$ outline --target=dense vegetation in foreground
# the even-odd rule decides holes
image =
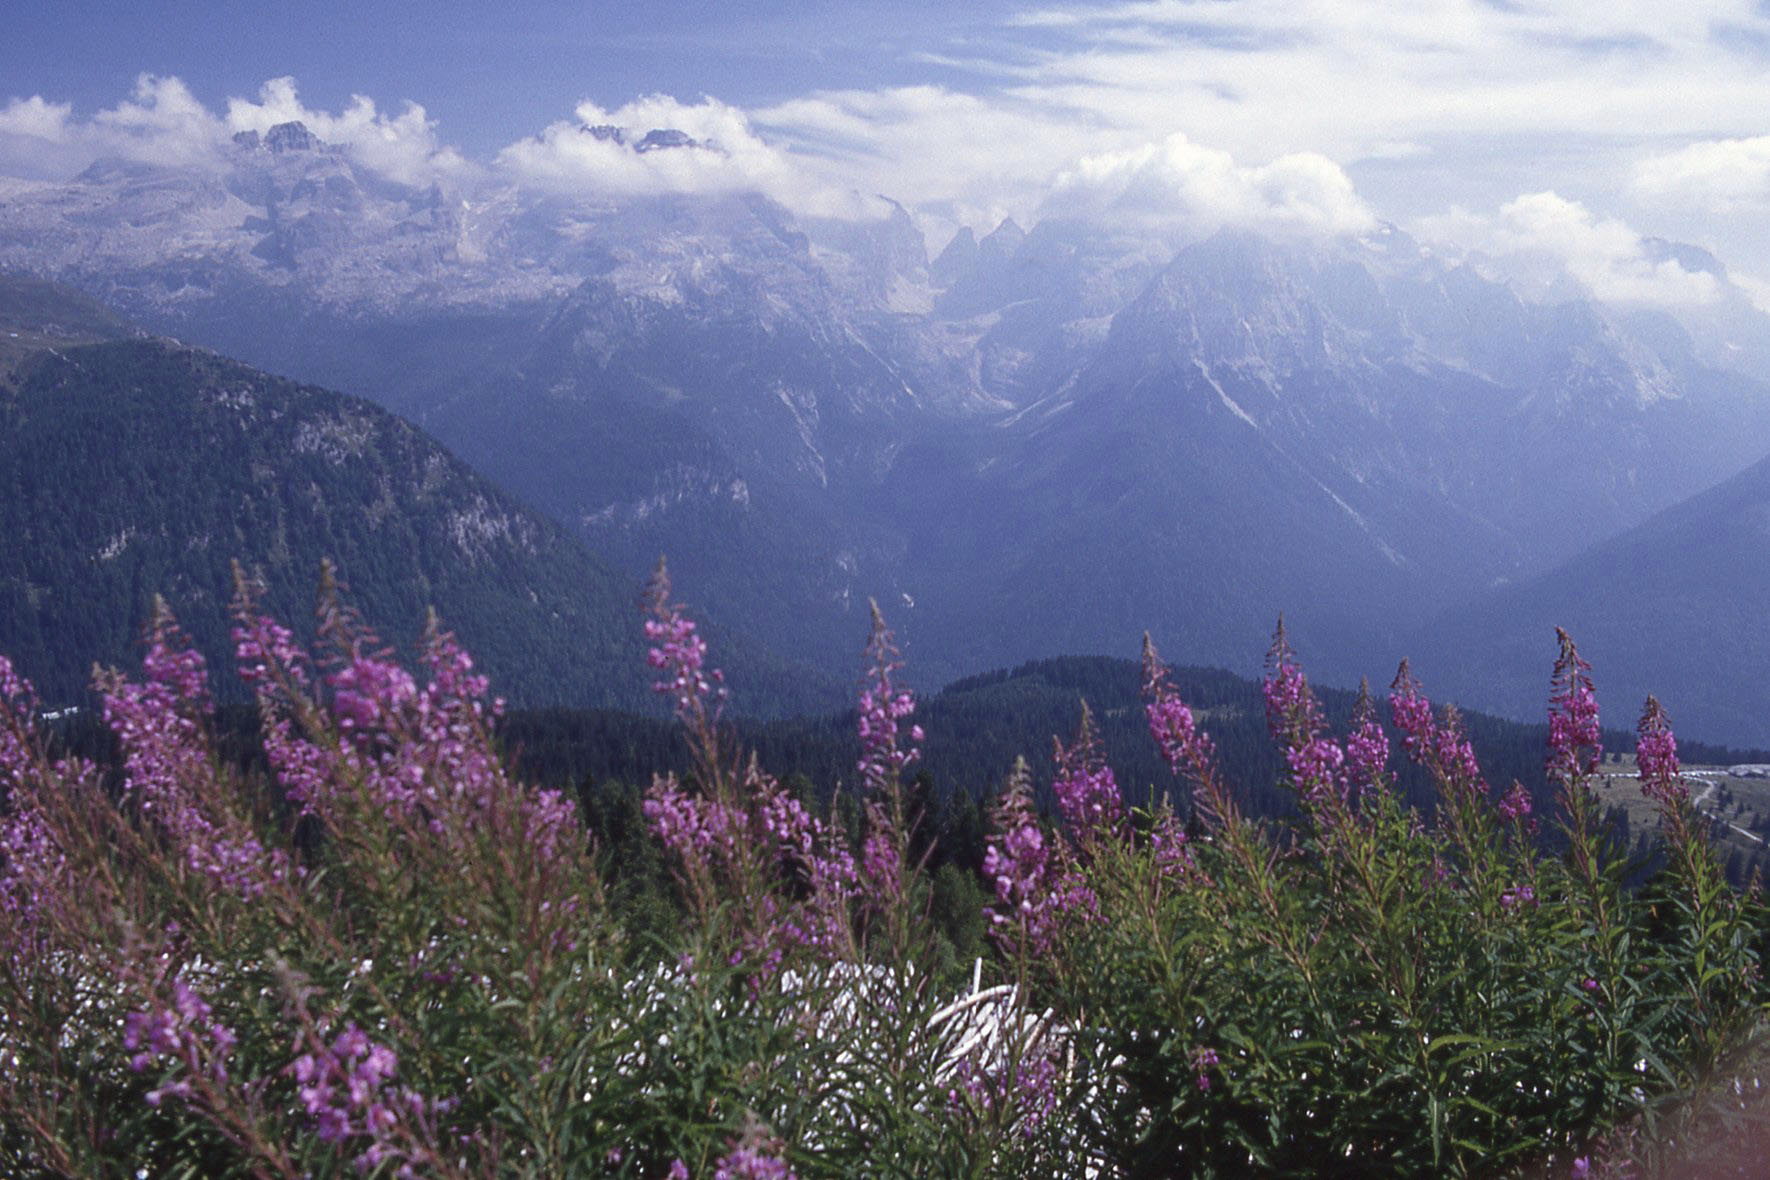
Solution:
[[[1289,813],[1257,820],[1152,648],[1143,663],[1144,721],[1190,806],[1127,807],[1087,711],[1044,784],[1020,766],[989,805],[980,880],[934,861],[909,776],[923,738],[889,633],[876,618],[858,708],[857,784],[832,807],[813,805],[736,747],[720,716],[722,681],[660,575],[646,624],[651,660],[688,743],[686,769],[655,778],[640,810],[674,900],[644,922],[609,897],[638,865],[601,860],[569,795],[519,783],[491,737],[497,706],[460,646],[433,626],[415,677],[335,600],[324,604],[316,659],[241,586],[233,630],[240,674],[257,693],[263,765],[256,772],[215,736],[204,666],[165,611],[156,613],[141,679],[105,672],[96,685],[118,752],[111,765],[53,748],[38,730],[30,687],[0,661],[0,974],[0,1168],[13,1175],[734,1176],[1628,1175],[1639,1168],[1722,1174],[1756,1160],[1749,1129],[1767,1130],[1759,1077],[1762,903],[1729,889],[1683,786],[1668,718],[1650,699],[1638,725],[1637,765],[1662,817],[1656,872],[1640,886],[1590,787],[1602,752],[1591,677],[1565,635],[1553,674],[1547,760],[1552,809],[1519,784],[1489,786],[1455,710],[1435,711],[1404,666],[1389,692],[1389,730],[1363,693],[1338,738],[1279,632],[1262,693]],[[966,891],[987,901],[985,955],[968,973],[945,915]],[[1399,761],[1421,767],[1435,794],[1428,824],[1396,784]]]

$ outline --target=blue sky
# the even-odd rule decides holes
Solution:
[[[1190,0],[768,3],[477,3],[463,2],[271,5],[174,0],[157,4],[18,4],[0,43],[0,175],[62,177],[106,153],[194,165],[235,130],[294,115],[398,180],[547,187],[573,193],[756,188],[809,215],[876,216],[884,193],[912,209],[935,249],[958,224],[1059,215],[1099,218],[1160,244],[1232,223],[1280,233],[1345,233],[1388,219],[1445,249],[1536,260],[1617,301],[1671,304],[1710,297],[1703,281],[1641,248],[1643,234],[1688,240],[1713,250],[1748,283],[1770,279],[1770,18],[1760,0]],[[587,121],[679,126],[722,147],[723,156],[639,163],[588,149],[575,127]]]

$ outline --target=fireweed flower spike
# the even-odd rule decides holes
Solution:
[[[163,601],[156,601],[142,683],[131,682],[115,672],[101,673],[97,681],[105,719],[124,753],[125,789],[134,795],[143,814],[162,830],[190,869],[206,874],[219,888],[247,899],[256,897],[287,872],[287,857],[279,850],[272,854],[241,819],[218,809],[219,795],[203,722],[211,710],[203,656],[188,645]]]
[[[1192,710],[1182,701],[1169,682],[1166,670],[1147,632],[1143,641],[1142,667],[1143,687],[1149,730],[1172,771],[1199,786],[1216,781],[1214,744],[1196,725]]]
[[[1267,658],[1267,673],[1262,686],[1268,726],[1274,741],[1284,746],[1291,782],[1303,801],[1312,803],[1341,792],[1345,752],[1338,743],[1322,735],[1323,723],[1320,707],[1290,649],[1281,616]]]
[[[1124,826],[1124,807],[1120,791],[1110,767],[1106,765],[1094,727],[1091,713],[1084,703],[1082,721],[1076,738],[1068,749],[1054,738],[1054,755],[1058,769],[1053,791],[1060,814],[1079,844],[1086,849],[1103,839],[1119,834]]]
[[[57,885],[66,862],[35,797],[45,784],[38,738],[33,719],[37,699],[30,683],[18,675],[10,661],[0,655],[0,931],[0,954],[29,955],[30,933],[44,904],[62,895]]]
[[[1403,734],[1403,747],[1410,760],[1426,767],[1443,786],[1453,788],[1465,798],[1480,799],[1486,797],[1487,789],[1472,747],[1463,732],[1460,716],[1453,706],[1445,706],[1440,719],[1434,719],[1430,701],[1425,696],[1407,661],[1403,658],[1391,686],[1389,698],[1393,725]]]
[[[1595,774],[1602,754],[1599,732],[1598,709],[1589,664],[1579,656],[1572,640],[1565,630],[1556,628],[1559,652],[1552,676],[1551,687],[1549,750],[1546,766],[1550,779],[1567,782]]]
[[[1030,782],[1024,760],[1018,760],[1006,790],[991,808],[991,836],[986,847],[983,872],[994,888],[997,904],[990,912],[994,938],[1010,952],[1038,957],[1047,953],[1055,944],[1061,924],[1068,914],[1092,914],[1097,908],[1096,898],[1067,856],[1067,845],[1049,838],[1039,824],[1032,804]]]
[[[651,616],[645,623],[645,637],[655,645],[648,650],[648,663],[662,675],[653,685],[654,691],[668,698],[679,720],[695,733],[715,725],[725,694],[722,671],[704,668],[708,645],[698,633],[697,625],[670,601],[671,584],[666,564],[660,559],[647,590],[647,603]]]
[[[903,669],[902,657],[875,601],[872,605],[871,634],[866,649],[866,679],[859,697],[857,728],[863,751],[858,767],[870,795],[883,794],[893,787],[904,769],[919,758],[923,732],[919,725],[903,725],[916,709],[912,693],[895,683],[894,675]]]
[[[1637,748],[1636,755],[1640,786],[1643,794],[1659,803],[1663,807],[1675,806],[1688,799],[1688,789],[1682,784],[1676,742],[1667,714],[1657,699],[1650,695],[1647,699],[1637,729]]]
[[[1390,750],[1388,738],[1378,718],[1376,706],[1370,694],[1368,679],[1361,679],[1359,694],[1352,717],[1352,727],[1344,746],[1345,761],[1344,776],[1349,790],[1367,790],[1379,786],[1386,771]]]
[[[857,768],[863,780],[867,825],[862,852],[862,869],[875,905],[886,911],[902,898],[908,835],[902,792],[902,772],[920,756],[918,744],[924,737],[921,727],[908,722],[915,710],[914,696],[893,679],[903,666],[900,653],[875,601],[871,603],[871,630],[865,652],[866,673],[857,703],[857,729],[862,752]]]

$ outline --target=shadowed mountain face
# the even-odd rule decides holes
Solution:
[[[220,176],[100,166],[68,185],[12,184],[0,209],[0,261],[65,278],[165,330],[392,406],[636,580],[665,552],[685,596],[779,651],[826,668],[847,666],[864,637],[867,598],[878,598],[930,680],[1062,651],[1130,654],[1146,628],[1178,659],[1251,668],[1280,610],[1319,676],[1352,678],[1419,642],[1415,629],[1453,604],[1532,578],[1759,460],[1770,445],[1770,390],[1712,362],[1756,313],[1735,300],[1705,336],[1657,314],[1616,312],[1588,302],[1529,303],[1469,266],[1449,265],[1392,229],[1360,239],[1279,243],[1229,233],[1163,252],[1066,221],[959,234],[932,264],[903,211],[858,224],[800,220],[760,197],[648,198],[593,206],[500,193],[405,189],[365,174],[317,140],[287,133],[275,149],[247,142]],[[1753,670],[1729,663],[1717,674],[1742,686]]]
[[[265,585],[264,609],[298,626],[312,617],[321,559],[334,561],[350,604],[388,642],[410,649],[432,607],[490,673],[497,691],[517,702],[653,708],[640,626],[638,584],[599,561],[556,524],[498,491],[410,424],[363,400],[271,377],[197,349],[143,339],[38,350],[0,384],[0,525],[9,541],[0,557],[0,646],[51,702],[78,699],[94,661],[132,668],[139,656],[138,633],[156,594],[164,596],[215,668],[231,668],[227,632],[234,560]],[[786,669],[748,644],[726,640],[721,653],[737,671],[755,670],[748,707],[761,712],[828,706],[839,698],[814,677]],[[220,691],[237,696],[239,685],[224,671]],[[0,299],[15,319],[26,315],[19,305]]]
[[[1768,459],[1544,574],[1493,593],[1435,620],[1414,637],[1420,671],[1471,704],[1516,714],[1540,707],[1548,691],[1542,677],[1532,686],[1527,670],[1542,667],[1557,625],[1569,630],[1592,665],[1607,724],[1632,725],[1648,692],[1661,698],[1681,735],[1762,745],[1770,744],[1770,696],[1762,671],[1770,665],[1770,463]]]

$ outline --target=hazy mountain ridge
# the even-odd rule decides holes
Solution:
[[[1549,571],[1441,615],[1410,638],[1422,670],[1451,680],[1468,703],[1515,714],[1529,707],[1528,672],[1558,625],[1571,630],[1594,665],[1597,682],[1613,724],[1632,720],[1649,692],[1660,697],[1684,733],[1745,743],[1770,744],[1770,714],[1762,687],[1762,670],[1770,665],[1770,622],[1765,613],[1765,588],[1770,586],[1770,463],[1769,458]]]

